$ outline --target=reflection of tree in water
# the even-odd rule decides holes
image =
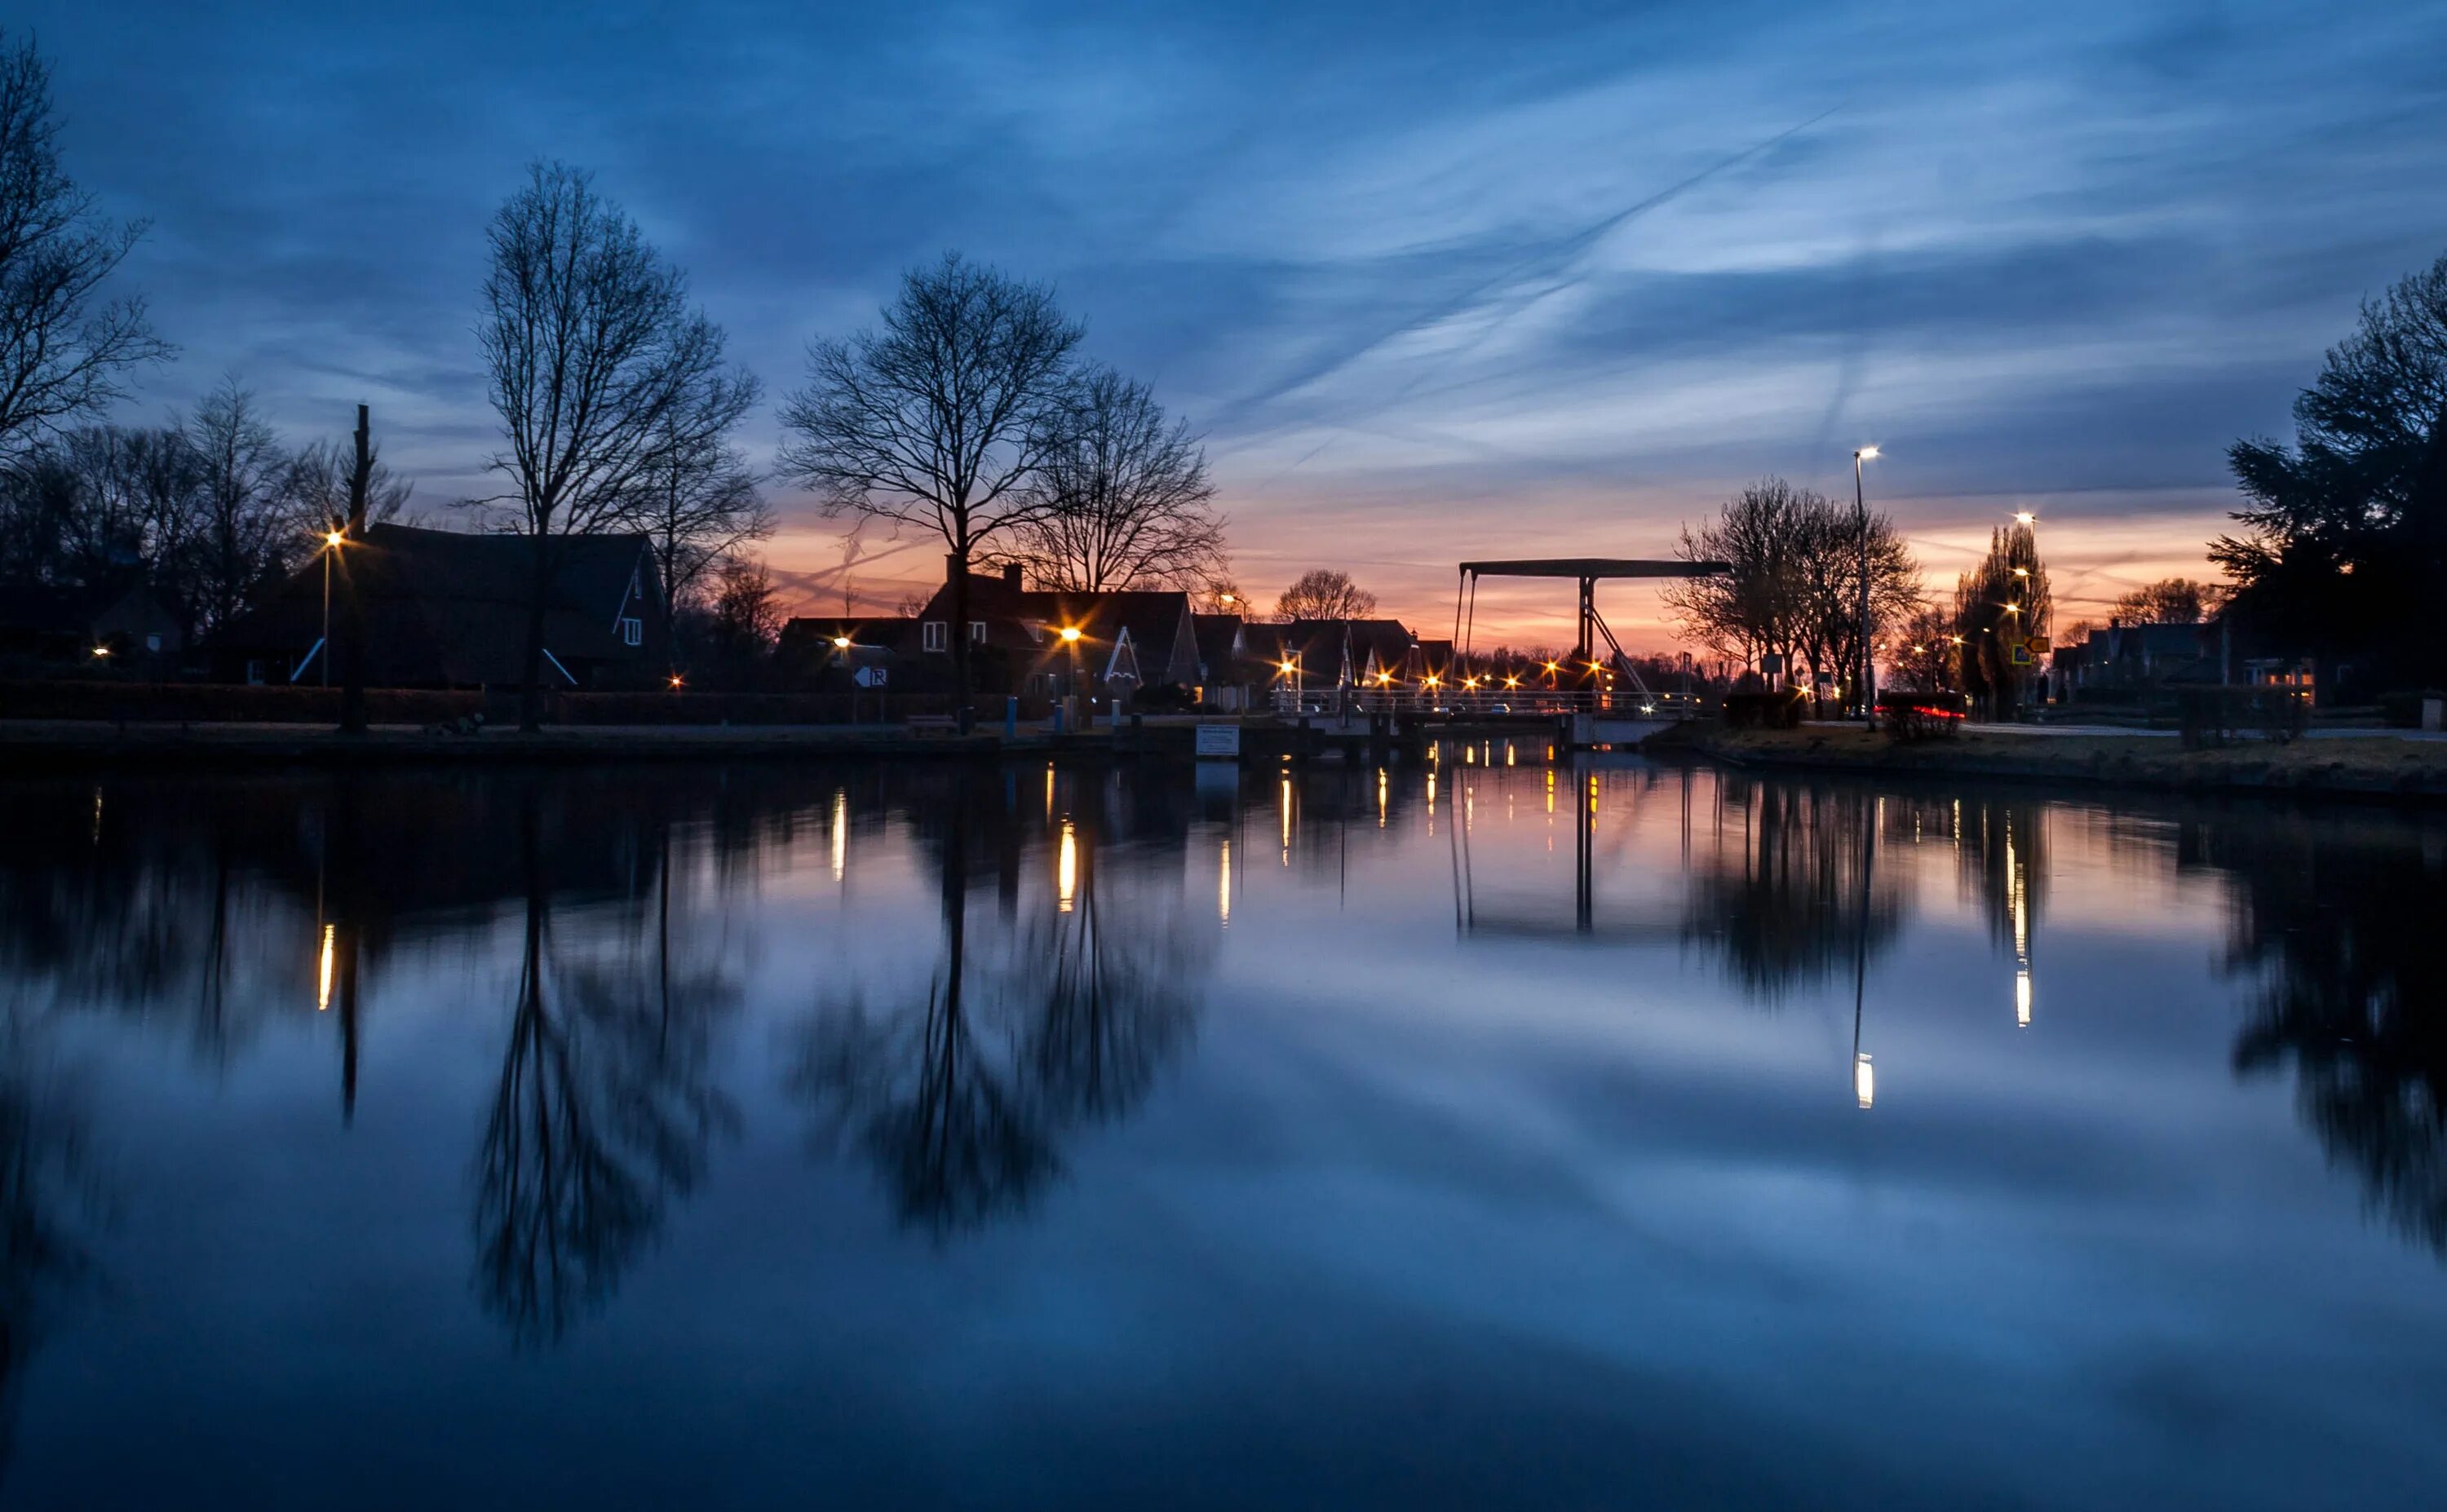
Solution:
[[[1761,781],[1724,776],[1712,843],[1693,853],[1682,936],[1720,953],[1728,973],[1745,992],[1767,1000],[1852,972],[1857,951],[1882,952],[1897,938],[1909,907],[1909,875],[1903,867],[1871,862],[1865,933],[1863,912],[1864,849],[1878,812],[1878,796],[1865,787],[1788,780]]]
[[[2044,804],[2024,799],[1953,799],[1944,805],[1943,817],[1950,827],[1964,895],[1978,899],[1993,940],[2027,963],[2046,892],[2047,864]]]
[[[539,798],[530,795],[522,821],[528,883],[520,983],[506,1051],[480,1152],[476,1219],[479,1284],[487,1304],[521,1342],[550,1342],[612,1294],[622,1272],[657,1229],[667,1198],[690,1194],[703,1176],[711,1140],[737,1124],[735,1108],[711,1081],[711,1021],[732,992],[715,973],[673,968],[670,910],[671,860],[660,861],[656,962],[564,961],[553,939]]]
[[[2447,914],[2447,836],[2436,821],[2396,816],[2352,821],[2275,812],[2205,823],[2186,844],[2234,877],[2229,964],[2261,978],[2234,1052],[2238,1072],[2266,1074],[2292,1063],[2301,1112],[2333,1160],[2358,1171],[2369,1199],[2400,1231],[2447,1256],[2447,955],[2441,955],[2438,923]]]
[[[18,1377],[40,1333],[45,1316],[66,1293],[87,1280],[94,1264],[77,1230],[96,1206],[85,1151],[85,1119],[73,1089],[32,1042],[32,1031],[12,1009],[0,1017],[0,1484],[13,1449]]]
[[[1011,914],[994,922],[970,898],[975,836],[992,835],[987,850],[1015,864],[1011,814],[979,815],[964,794],[951,803],[939,851],[943,949],[921,1003],[877,1012],[853,996],[812,1018],[790,1086],[813,1108],[823,1143],[857,1148],[882,1174],[901,1221],[944,1233],[1021,1210],[1061,1171],[1060,1139],[1078,1124],[1125,1118],[1148,1094],[1161,1067],[1187,1044],[1213,938],[1191,923],[1154,866],[1123,868],[1120,853],[1101,855],[1090,829],[1075,821],[1041,836],[1057,876],[1053,896],[1031,898],[1027,923],[1010,888]]]

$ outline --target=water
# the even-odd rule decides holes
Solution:
[[[1887,788],[1624,764],[1575,769],[1497,744],[1411,769],[1250,774],[781,766],[9,783],[0,868],[0,1503],[11,1507],[1735,1505],[1894,1507],[2438,1504],[2447,1401],[2447,822],[2396,812],[2146,801],[1978,785]]]

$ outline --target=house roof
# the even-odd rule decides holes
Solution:
[[[536,551],[534,538],[521,535],[463,533],[378,523],[340,551],[334,572],[352,578],[366,612],[367,675],[374,682],[507,685],[522,682]],[[622,642],[616,624],[635,584],[646,595],[655,591],[649,543],[641,535],[572,535],[553,538],[543,644],[561,662],[630,659],[638,652]],[[322,636],[322,562],[319,554],[255,609],[237,617],[216,639],[228,648],[301,655]]]
[[[1193,632],[1196,641],[1198,659],[1204,675],[1210,678],[1229,677],[1243,639],[1244,619],[1238,614],[1199,614],[1193,616]]]

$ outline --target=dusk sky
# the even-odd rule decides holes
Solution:
[[[1242,583],[1265,599],[1307,565],[1342,566],[1414,624],[1451,624],[1454,561],[1476,555],[1664,555],[1679,525],[1762,474],[1849,493],[1850,448],[1876,443],[1872,500],[1900,516],[1941,592],[2011,510],[2037,510],[2063,621],[2167,572],[2205,573],[2201,548],[2233,502],[2222,451],[2238,435],[2291,435],[2286,407],[2364,297],[2447,252],[2447,6],[2408,4],[1803,6],[1384,5],[747,8],[87,4],[17,7],[53,64],[68,168],[114,212],[153,222],[122,284],[145,293],[181,361],[145,378],[125,418],[160,418],[235,371],[296,442],[344,432],[360,399],[424,510],[481,490],[493,430],[472,333],[486,217],[540,156],[585,165],[677,263],[769,396],[741,439],[761,459],[778,439],[772,402],[801,381],[805,342],[869,323],[902,268],[950,247],[1053,285],[1090,327],[1088,352],[1142,377],[1206,436]],[[786,526],[770,554],[803,602],[839,611],[846,533],[776,482]],[[939,568],[939,542],[868,533],[851,576],[862,609],[885,609]],[[1567,584],[1483,590],[1481,631],[1568,641]],[[1655,645],[1653,593],[1625,588],[1605,601],[1620,629]]]

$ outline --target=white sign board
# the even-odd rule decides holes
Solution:
[[[881,666],[870,666],[856,669],[853,675],[855,686],[865,689],[884,688],[887,683],[887,669]]]
[[[1237,724],[1201,724],[1196,728],[1196,755],[1200,758],[1237,759],[1240,754],[1241,729]]]

